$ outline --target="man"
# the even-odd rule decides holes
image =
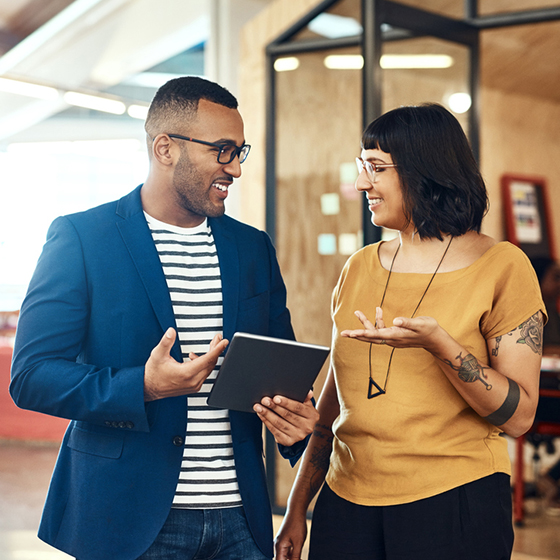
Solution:
[[[244,141],[243,124],[234,96],[216,84],[193,76],[173,80],[162,86],[152,101],[146,122],[150,169],[146,182],[121,200],[53,221],[21,312],[14,352],[10,393],[19,406],[72,420],[63,441],[46,502],[38,537],[81,560],[144,560],[168,558],[272,558],[272,525],[262,459],[262,420],[275,437],[282,454],[295,464],[318,417],[309,396],[303,404],[279,396],[255,405],[256,414],[210,409],[205,401],[228,340],[236,330],[293,339],[284,286],[272,245],[266,234],[225,216],[224,202],[250,148]]]

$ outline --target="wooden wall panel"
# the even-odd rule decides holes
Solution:
[[[265,47],[282,32],[296,22],[318,4],[320,0],[276,0],[259,14],[245,26],[240,38],[239,95],[240,111],[245,121],[245,135],[247,143],[252,145],[250,156],[244,166],[240,188],[241,208],[240,218],[245,222],[263,229],[265,225],[265,107],[265,94],[266,90],[265,77]]]
[[[489,191],[490,201],[490,210],[483,225],[484,232],[498,239],[504,239],[504,230],[500,189],[500,179],[503,174],[515,174],[541,177],[547,180],[549,197],[552,213],[552,223],[554,234],[554,246],[560,248],[560,132],[560,104],[537,98],[520,95],[509,94],[500,90],[482,88],[481,133],[481,169]]]
[[[361,73],[357,71],[333,71],[325,68],[323,60],[330,52],[299,55],[300,66],[296,71],[277,73],[278,116],[277,123],[277,242],[278,256],[288,291],[288,301],[296,334],[300,340],[330,346],[331,330],[330,303],[332,291],[348,255],[339,254],[323,255],[318,253],[318,235],[323,234],[335,235],[337,243],[340,234],[354,234],[361,239],[361,196],[352,189],[349,200],[340,191],[340,164],[355,166],[354,161],[360,151],[361,121]],[[282,466],[278,463],[277,502],[285,505],[295,472]],[[321,195],[339,195],[340,213],[325,216],[321,209]],[[316,384],[315,393],[319,395],[328,367],[327,363]]]

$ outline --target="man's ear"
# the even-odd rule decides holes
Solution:
[[[167,166],[171,166],[175,163],[177,155],[177,148],[167,134],[158,134],[154,139],[152,145],[152,154],[154,159],[161,164]]]

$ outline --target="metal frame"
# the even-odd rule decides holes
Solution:
[[[266,229],[274,243],[276,239],[276,95],[275,72],[273,66],[275,58],[282,55],[361,45],[364,62],[362,78],[362,122],[364,127],[381,114],[381,68],[379,63],[383,40],[404,39],[403,34],[381,33],[381,22],[412,31],[410,37],[417,35],[430,35],[467,46],[470,51],[470,91],[472,103],[469,115],[469,137],[475,157],[479,159],[480,75],[480,47],[479,36],[481,30],[560,20],[560,7],[505,13],[487,16],[478,16],[478,0],[464,0],[464,20],[458,20],[388,0],[361,0],[362,23],[363,31],[361,36],[338,39],[315,39],[289,43],[292,38],[317,16],[335,4],[340,0],[324,0],[269,44],[266,49],[266,214]],[[268,487],[274,513],[284,514],[284,508],[277,506],[275,488],[276,468],[275,464],[276,446],[271,435],[267,431],[266,444],[266,462]],[[380,229],[371,224],[370,213],[364,200],[362,213],[364,245],[380,240]]]

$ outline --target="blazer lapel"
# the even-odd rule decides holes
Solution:
[[[140,197],[140,187],[119,201],[116,213],[125,219],[117,221],[117,227],[129,252],[147,293],[154,311],[164,333],[170,326],[176,329],[176,325],[172,306],[167,285],[159,257],[142,209]],[[173,355],[178,361],[182,361],[178,337],[172,350]]]
[[[209,223],[214,237],[218,254],[221,276],[223,300],[223,326],[224,338],[231,339],[236,329],[239,292],[239,284],[240,280],[238,247],[234,237],[227,227],[227,221],[224,218],[220,219],[209,219]]]

